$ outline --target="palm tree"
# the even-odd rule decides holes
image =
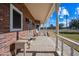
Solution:
[[[60,29],[62,29],[64,25],[63,23],[60,23],[59,26]]]
[[[68,21],[67,23],[68,15],[65,15],[66,21],[66,27],[67,29],[67,25]]]
[[[62,15],[65,17],[62,17],[66,19],[66,29],[67,27],[67,21],[69,14],[68,10],[66,9],[65,8],[62,12]]]
[[[79,29],[79,20],[75,19],[71,19],[73,20],[69,23],[69,27],[73,29]]]

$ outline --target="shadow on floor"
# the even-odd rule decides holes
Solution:
[[[14,53],[15,48],[15,44],[11,44],[10,47],[10,51],[12,56],[15,56],[15,51]]]
[[[15,47],[15,43],[14,43],[10,45],[10,52],[12,56],[15,56]],[[20,51],[20,50],[19,48],[16,52],[17,53],[21,52]]]
[[[26,53],[32,53],[32,56],[36,56],[37,53],[53,53],[54,54],[54,56],[58,56],[57,52],[54,51],[26,51]],[[15,50],[15,44],[13,44],[10,46],[10,51],[12,56],[15,56],[15,52],[14,51]],[[23,53],[24,52],[19,49],[17,50],[17,53],[21,52],[20,53]],[[53,56],[53,55],[52,56]]]
[[[53,53],[54,54],[54,56],[58,56],[57,52],[54,51],[26,51],[26,53],[32,53],[32,56],[36,56],[36,53]],[[23,53],[23,51],[19,51],[20,53]],[[53,55],[52,56],[53,56]]]

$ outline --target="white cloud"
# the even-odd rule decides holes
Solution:
[[[60,16],[60,18],[63,18],[63,16]]]
[[[59,9],[58,14],[61,19],[62,17],[63,19],[64,15],[68,15],[69,17],[69,13],[68,10],[63,7],[59,7]]]
[[[61,7],[59,7],[58,15],[62,14],[61,13]]]
[[[74,17],[71,17],[71,19],[74,19]]]
[[[64,8],[65,9],[63,9],[61,14],[64,16],[64,15],[68,15],[69,17],[69,13],[68,10]]]
[[[76,19],[77,19],[77,17],[73,17]]]
[[[79,7],[76,8],[76,13],[79,14]]]
[[[67,19],[67,25],[68,27],[71,20]]]
[[[77,12],[74,13],[77,14]]]
[[[69,13],[67,9],[63,7],[59,7],[59,9],[58,14],[61,19],[62,17],[63,19],[64,15],[68,15],[69,17]],[[62,23],[64,24],[64,27],[66,27],[66,19],[65,19],[61,22],[59,22],[59,24]],[[68,18],[67,20],[67,26],[69,26],[69,24],[70,20]]]
[[[61,7],[59,7],[59,11],[61,11]]]

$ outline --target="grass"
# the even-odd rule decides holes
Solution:
[[[63,33],[61,34],[60,32],[60,36],[61,35],[68,38],[77,42],[79,42],[79,34],[72,34],[68,33],[70,34],[66,33],[68,34]]]
[[[61,34],[61,33],[59,34],[70,39],[76,42],[79,42],[79,34],[72,34],[68,33],[70,34],[66,33],[68,34],[65,33]],[[75,48],[79,53],[79,47],[75,47]]]
[[[77,33],[61,33],[59,34],[70,39],[74,41],[79,42],[79,34]],[[49,36],[54,37],[55,37],[55,33],[51,30],[48,31],[49,35]],[[79,47],[75,47],[76,50],[79,51]],[[67,44],[67,43],[66,42],[66,44]]]
[[[68,38],[77,42],[79,42],[79,31],[78,33],[74,32],[60,32],[60,36],[61,35]],[[48,30],[49,36],[55,37],[55,32],[54,34],[53,30],[49,30],[49,32]]]

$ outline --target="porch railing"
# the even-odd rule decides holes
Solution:
[[[76,50],[79,54],[79,43],[76,42],[62,36],[56,34],[56,47],[55,51],[58,51],[58,45],[59,45],[58,41],[62,42],[61,43],[61,44],[60,48],[61,46],[60,50],[61,49],[60,53],[61,51],[60,55],[63,56],[64,48],[64,44],[65,44],[70,47],[70,50],[68,49],[70,52],[70,56],[73,56],[74,54],[74,50]],[[66,47],[65,46],[65,48],[66,48]]]

